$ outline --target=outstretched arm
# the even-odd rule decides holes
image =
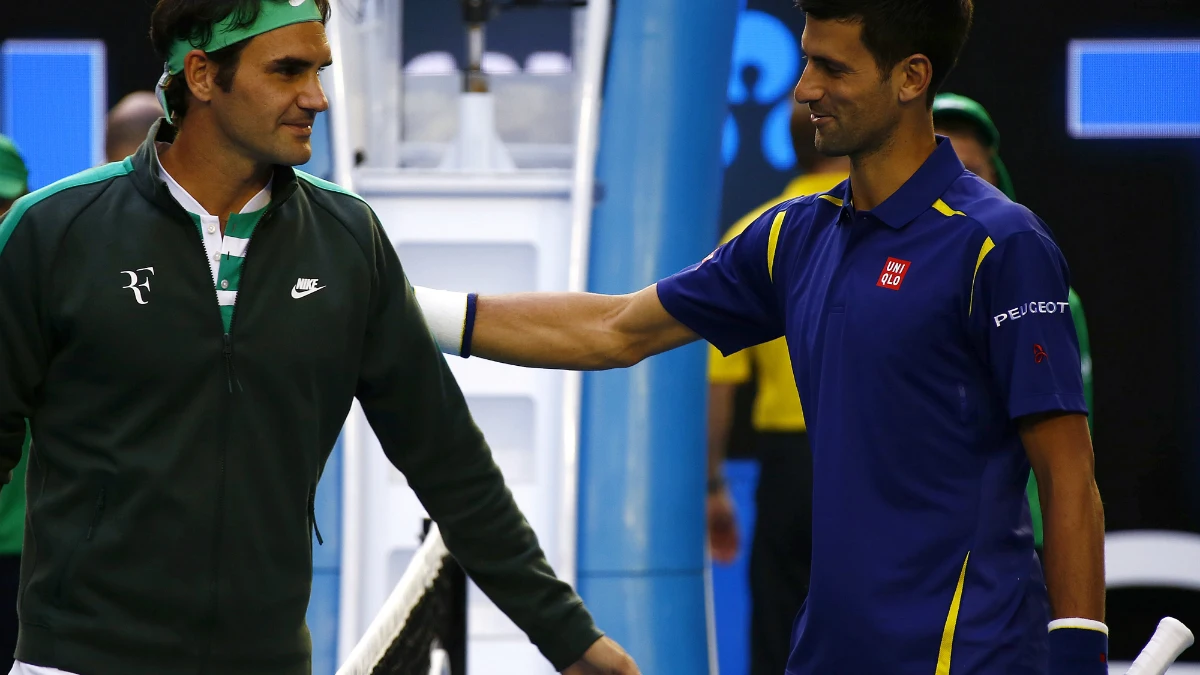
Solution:
[[[694,341],[698,336],[667,313],[659,299],[656,284],[635,293],[619,296],[579,293],[533,293],[479,297],[472,339],[472,353],[486,359],[528,367],[585,370],[601,370],[631,366],[648,357]]]
[[[659,298],[656,284],[635,293],[617,296],[586,293],[523,293],[480,297],[419,287],[414,288],[423,312],[442,351],[466,357],[472,355],[499,362],[528,367],[580,370],[601,370],[631,366],[650,356],[695,341],[699,336],[668,314]]]
[[[782,336],[783,324],[778,293],[772,280],[768,242],[773,231],[778,237],[786,213],[779,206],[768,211],[743,233],[695,265],[632,294],[615,296],[584,293],[525,293],[486,297],[417,287],[415,291],[424,316],[442,351],[466,357],[474,354],[486,359],[528,367],[581,370],[600,370],[631,366],[646,358],[704,337],[725,354]]]

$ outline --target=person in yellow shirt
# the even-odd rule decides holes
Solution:
[[[708,431],[709,482],[707,512],[710,547],[714,561],[730,562],[737,556],[739,544],[733,504],[723,478],[722,466],[729,446],[738,389],[753,381],[754,391],[751,418],[756,456],[761,464],[756,496],[757,518],[750,550],[750,675],[777,675],[785,671],[793,621],[807,595],[809,576],[808,561],[811,557],[812,461],[804,419],[785,340],[781,338],[724,357],[710,345]],[[772,205],[800,196],[828,191],[847,178],[850,167],[847,157],[825,157],[816,152],[808,108],[797,104],[792,108],[791,129],[797,164],[803,173],[788,184],[782,194],[747,214],[722,236],[722,245],[738,235]]]

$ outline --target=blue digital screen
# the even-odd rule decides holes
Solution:
[[[1070,43],[1068,53],[1068,127],[1072,136],[1078,138],[1125,138],[1200,137],[1200,40],[1075,40]]]
[[[0,45],[0,131],[14,140],[22,152],[30,171],[29,184],[32,191],[65,177],[98,165],[104,161],[104,119],[106,107],[106,55],[103,43],[96,41],[9,40]]]

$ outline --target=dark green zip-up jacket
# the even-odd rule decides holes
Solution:
[[[420,312],[394,249],[367,203],[335,186],[281,166],[275,170],[272,202],[249,242],[231,328],[225,332],[208,260],[197,227],[161,181],[152,140],[170,140],[171,127],[163,125],[131,159],[77,175],[23,198],[0,225],[0,476],[19,461],[28,417],[34,442],[28,465],[28,516],[21,578],[19,660],[88,675],[308,675],[312,644],[304,621],[312,581],[312,502],[316,484],[356,396],[383,448],[441,528],[447,546],[475,581],[561,671],[601,636],[576,593],[554,576],[532,530],[519,511]],[[321,290],[292,298],[299,279],[318,279]]]

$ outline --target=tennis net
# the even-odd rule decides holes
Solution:
[[[337,670],[337,675],[465,675],[466,617],[466,576],[446,548],[436,525],[427,521],[425,538],[399,582],[343,665]]]

